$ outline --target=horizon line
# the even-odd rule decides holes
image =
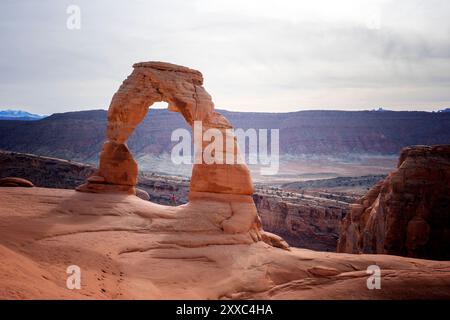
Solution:
[[[301,109],[293,111],[260,111],[235,110],[231,110],[221,107],[215,107],[215,110],[238,113],[248,113],[271,114],[284,114],[302,112],[310,112],[314,111],[321,112],[420,112],[433,113],[450,112],[450,108],[445,108],[434,110],[393,110],[386,108],[381,107],[377,108],[367,109],[357,109],[353,110],[337,109]],[[29,111],[26,109],[11,109],[11,107],[4,107],[8,109],[0,109],[0,112],[9,111],[20,111],[29,113],[33,115],[37,115],[41,116],[46,117],[56,114],[68,113],[73,112],[82,112],[95,111],[99,110],[108,111],[108,109],[102,108],[95,108],[83,110],[84,109],[72,110],[68,110],[59,112],[55,112],[50,114],[36,113],[33,111]],[[149,106],[149,110],[153,109],[156,110],[165,110],[169,111],[167,107],[153,107]]]

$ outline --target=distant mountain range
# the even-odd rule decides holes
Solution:
[[[299,155],[393,154],[397,154],[404,146],[420,144],[450,144],[450,112],[400,112],[386,111],[382,112],[366,111],[304,111],[285,113],[255,113],[220,111],[228,118],[235,128],[280,129],[280,150],[281,154]],[[107,115],[105,109],[54,114],[37,121],[26,121],[10,120],[0,121],[0,149],[56,157],[75,161],[95,163],[104,141]],[[152,109],[130,139],[128,145],[137,158],[147,155],[159,155],[165,153],[170,153],[173,142],[170,141],[172,130],[179,127],[188,128],[181,116],[175,113],[159,109]]]
[[[25,111],[19,110],[11,110],[7,109],[9,110],[0,110],[0,120],[25,120],[23,121],[39,120],[45,117],[45,116],[30,113]]]

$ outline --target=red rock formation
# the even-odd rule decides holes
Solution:
[[[225,135],[225,130],[233,127],[222,115],[214,111],[214,105],[210,96],[203,87],[203,78],[201,72],[184,67],[161,62],[135,63],[133,72],[125,81],[113,97],[108,113],[107,140],[101,152],[99,170],[97,176],[89,179],[87,184],[80,187],[79,191],[101,192],[114,190],[134,193],[134,187],[137,182],[137,165],[127,147],[126,142],[137,126],[144,118],[153,103],[163,101],[168,102],[169,110],[178,112],[182,115],[189,125],[193,126],[195,121],[202,121],[202,131],[212,128],[218,129]],[[253,192],[253,187],[249,171],[245,164],[215,164],[209,165],[203,163],[194,165],[190,189],[191,193],[200,192],[243,195],[250,196]],[[224,147],[223,155],[225,160],[226,151]],[[234,148],[234,158],[238,151]]]
[[[356,203],[351,206],[351,211],[343,220],[338,248],[338,252],[359,253],[382,253],[424,258],[450,260],[450,145],[439,145],[435,146],[416,146],[403,149],[400,156],[397,170],[391,173],[386,179],[375,186],[362,198]]]
[[[108,113],[107,140],[104,145],[100,157],[99,171],[88,179],[87,183],[77,188],[77,191],[103,193],[117,192],[135,194],[135,187],[137,183],[137,166],[126,144],[127,140],[146,115],[151,105],[156,102],[164,101],[168,103],[169,110],[179,112],[190,126],[194,126],[195,121],[201,121],[202,135],[204,131],[214,128],[221,132],[225,144],[225,137],[230,134],[225,132],[232,127],[226,118],[214,110],[214,105],[210,96],[203,87],[203,78],[201,72],[184,67],[162,62],[146,62],[135,64],[133,72],[123,83],[112,99]],[[201,163],[194,164],[191,179],[189,197],[190,201],[202,202],[206,200],[222,202],[226,206],[230,207],[233,213],[232,217],[222,222],[221,227],[227,233],[241,233],[252,230],[255,241],[261,240],[263,235],[258,218],[255,205],[251,196],[254,190],[249,170],[245,164],[207,164],[201,156]],[[222,159],[227,159],[227,153],[236,159],[240,156],[237,146],[236,137],[231,136],[234,146],[230,151],[223,147]],[[210,143],[202,142],[201,151]],[[287,244],[279,242],[283,248]]]
[[[22,178],[12,177],[8,177],[0,179],[0,187],[34,187],[34,184],[28,180]]]
[[[224,234],[218,226],[218,222],[231,215],[231,208],[212,201],[205,204],[196,201],[176,208],[158,205],[131,195],[80,193],[70,190],[39,188],[6,188],[0,191],[0,299],[213,299],[384,299],[450,299],[450,261],[441,262],[384,255],[357,255],[323,252],[294,248],[289,251],[274,248],[273,238],[265,239],[271,246],[261,241],[255,243],[248,233]],[[74,264],[81,268],[81,290],[67,290],[66,283],[69,276],[66,272],[68,266]],[[367,290],[367,267],[376,264],[381,270],[381,290]]]

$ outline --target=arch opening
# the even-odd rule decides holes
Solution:
[[[140,172],[153,172],[185,177],[190,178],[192,170],[194,149],[192,142],[192,129],[178,112],[172,112],[168,110],[168,103],[164,102],[157,102],[150,106],[147,114],[133,132],[127,142],[128,147],[137,163]]]

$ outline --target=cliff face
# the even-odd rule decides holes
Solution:
[[[264,228],[283,237],[290,245],[309,249],[325,251],[335,251],[339,234],[339,227],[341,219],[348,213],[348,204],[343,202],[321,198],[317,198],[309,196],[304,196],[300,199],[284,199],[277,196],[263,194],[261,189],[254,196],[254,200]]]
[[[363,197],[351,206],[350,213],[343,219],[338,247],[338,252],[359,253],[381,253],[442,260],[450,260],[450,145],[438,145],[436,146],[416,146],[403,149],[400,156],[397,170],[391,173],[386,179],[375,186]]]
[[[15,153],[15,152],[0,151],[0,178],[13,176],[27,179],[33,182],[36,186],[40,186],[50,188],[66,188],[70,189],[75,187],[84,181],[86,177],[92,174],[96,170],[92,166],[65,160],[47,157],[43,157],[30,154]]]

